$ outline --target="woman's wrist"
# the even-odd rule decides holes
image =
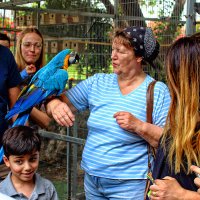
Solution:
[[[140,135],[143,138],[152,146],[156,148],[158,147],[159,140],[162,134],[163,129],[160,127],[156,125],[146,122],[141,122],[137,132],[139,136]]]
[[[45,103],[45,106],[47,114],[52,117],[52,111],[57,104],[61,102],[61,101],[58,96],[54,96],[49,98],[48,98]]]

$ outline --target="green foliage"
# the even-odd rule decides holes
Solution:
[[[46,8],[53,9],[66,9],[74,11],[76,9],[78,9],[78,11],[86,11],[86,10],[91,12],[92,11],[101,11],[103,10],[99,8],[99,2],[101,2],[102,1],[96,2],[96,1],[92,3],[92,1],[78,0],[47,0],[45,4]]]
[[[196,32],[200,32],[200,24],[196,24]]]
[[[53,181],[53,183],[56,189],[59,199],[65,199],[65,198],[67,195],[67,182],[65,181],[60,180],[59,182],[59,180],[55,181],[57,180]]]
[[[147,0],[144,0],[140,1],[140,6],[145,7],[147,11],[150,15],[154,15],[155,14],[159,17],[161,18],[165,16],[170,16],[171,13],[175,3],[174,4],[174,0],[159,0],[161,1],[156,0],[152,0],[146,1]]]

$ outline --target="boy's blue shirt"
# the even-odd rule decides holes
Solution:
[[[16,200],[54,200],[58,200],[58,198],[56,190],[53,184],[48,180],[42,177],[37,173],[35,175],[35,188],[34,188],[30,198],[28,198],[21,193],[18,193],[15,189],[12,182],[11,177],[11,173],[13,172],[10,172],[7,176],[0,184],[0,192],[13,198]]]

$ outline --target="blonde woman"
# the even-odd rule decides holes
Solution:
[[[196,178],[197,174],[193,172],[200,172],[196,166],[200,166],[200,117],[199,113],[200,107],[200,55],[200,42],[199,38],[200,34],[194,36],[181,38],[173,43],[169,49],[166,59],[166,65],[167,79],[171,97],[171,102],[166,124],[160,146],[157,153],[157,158],[154,165],[153,178],[156,179],[154,183],[150,188],[151,190],[151,200],[177,200],[181,199],[188,200],[200,200],[200,195],[197,191],[200,186],[199,178]]]
[[[45,63],[44,48],[44,42],[42,34],[41,34],[37,28],[28,27],[22,31],[18,37],[17,41],[17,45],[15,59],[19,70],[24,81],[24,84],[28,84],[29,81],[36,71],[43,67]],[[51,120],[46,113],[42,111],[37,108],[34,108],[31,113],[31,119],[36,123],[42,128],[47,128]]]
[[[26,78],[29,77],[29,80],[33,74],[42,67],[44,66],[45,62],[44,49],[43,44],[44,42],[42,34],[40,33],[38,29],[34,28],[25,28],[19,35],[17,40],[17,44],[15,58],[19,71],[21,72],[22,78]]]

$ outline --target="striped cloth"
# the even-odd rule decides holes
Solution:
[[[117,76],[116,74],[107,74],[99,73],[81,82],[67,92],[66,95],[74,106],[81,112],[89,107],[90,115],[87,123],[88,127],[88,134],[82,157],[82,161],[81,164],[83,169],[89,174],[95,176],[114,179],[146,179],[148,161],[147,154],[147,142],[135,133],[131,133],[120,128],[113,116],[117,111],[125,111],[129,112],[142,121],[146,121],[146,93],[148,85],[154,79],[147,75],[143,83],[133,91],[127,95],[122,95],[118,85]],[[165,123],[166,118],[170,102],[170,96],[167,86],[161,82],[157,82],[154,91],[153,123],[162,127]]]

